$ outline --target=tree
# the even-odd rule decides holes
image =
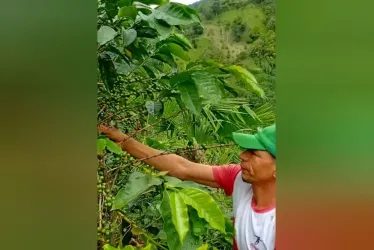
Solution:
[[[221,13],[221,0],[214,0],[212,4],[212,10],[213,12],[216,16]]]

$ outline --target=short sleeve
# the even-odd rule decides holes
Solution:
[[[213,168],[213,172],[215,180],[218,184],[225,192],[227,196],[231,196],[233,192],[234,186],[234,184],[236,177],[241,170],[241,169],[240,165],[230,164],[228,165],[218,166],[214,166]]]

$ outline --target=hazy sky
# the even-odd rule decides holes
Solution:
[[[198,1],[200,0],[169,0],[172,2],[177,2],[185,4],[190,4]]]

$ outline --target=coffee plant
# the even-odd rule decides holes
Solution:
[[[256,78],[247,70],[237,65],[228,65],[209,60],[191,61],[187,52],[192,48],[191,42],[183,35],[183,27],[191,25],[201,26],[199,15],[188,6],[163,0],[98,0],[97,42],[98,70],[98,94],[97,111],[98,123],[116,127],[140,141],[152,147],[171,153],[177,153],[197,162],[210,162],[218,156],[214,153],[203,153],[213,147],[218,152],[225,152],[228,161],[238,152],[234,149],[226,150],[224,146],[229,146],[231,132],[239,130],[254,130],[261,126],[266,126],[274,121],[274,114],[263,108],[251,108],[251,101],[247,94],[251,93],[261,98],[266,98],[263,90],[258,86]],[[207,249],[231,249],[234,232],[230,218],[230,207],[223,201],[217,202],[218,192],[192,182],[184,181],[168,176],[166,172],[158,172],[125,152],[115,143],[99,134],[97,140],[98,169],[97,174],[98,208],[97,249],[111,250],[128,249],[168,249],[172,250]]]

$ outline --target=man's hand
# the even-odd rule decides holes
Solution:
[[[109,128],[105,126],[100,124],[98,129],[100,133],[102,133],[106,135],[109,139],[117,143],[124,141],[127,137],[126,135],[119,130],[114,128]]]

